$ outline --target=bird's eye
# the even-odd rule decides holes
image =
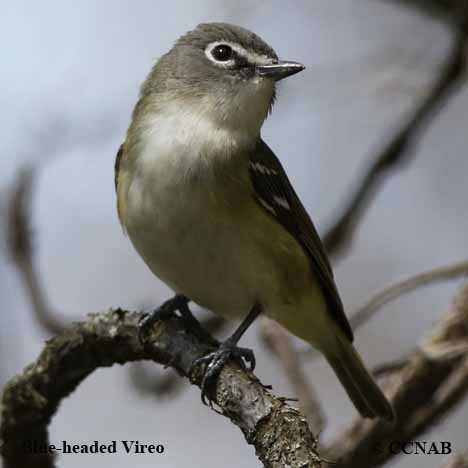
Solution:
[[[211,54],[216,61],[224,62],[229,60],[233,57],[233,52],[232,48],[228,45],[224,44],[221,44],[216,46],[212,49]]]

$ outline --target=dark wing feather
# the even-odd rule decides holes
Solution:
[[[319,236],[310,218],[290,182],[280,162],[269,147],[261,140],[250,158],[249,169],[256,196],[261,206],[283,226],[301,245],[310,259],[311,266],[319,281],[327,301],[330,312],[337,323],[349,340],[353,342],[353,333],[343,309],[343,306],[336,287],[331,267]]]
[[[119,148],[116,157],[114,169],[114,176],[115,190],[117,191],[119,173],[121,160],[124,152],[124,145],[122,144]]]

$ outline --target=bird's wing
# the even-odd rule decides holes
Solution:
[[[119,148],[116,157],[114,169],[114,180],[115,188],[117,196],[117,210],[120,222],[123,226],[123,209],[121,197],[119,196],[119,192],[120,172],[122,159],[124,155],[124,143]]]
[[[124,151],[124,146],[125,145],[121,144],[117,153],[115,162],[114,171],[114,179],[115,189],[117,193],[120,165]]]
[[[260,205],[290,233],[301,245],[309,258],[311,266],[319,281],[331,314],[346,336],[353,342],[353,333],[343,309],[343,306],[336,287],[331,267],[319,236],[310,218],[290,182],[280,162],[271,149],[261,140],[252,154],[249,163],[249,170],[256,197]]]

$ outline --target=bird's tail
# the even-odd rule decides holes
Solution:
[[[337,330],[335,336],[336,345],[328,348],[325,352],[326,357],[356,408],[363,417],[370,418],[381,417],[389,421],[394,420],[394,413],[392,407],[383,393],[365,367],[365,366],[351,342],[345,337],[341,330]]]

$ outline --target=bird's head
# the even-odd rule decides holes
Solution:
[[[158,61],[142,88],[142,94],[152,96],[159,105],[175,106],[181,113],[190,108],[195,113],[211,119],[221,125],[235,130],[259,132],[261,126],[273,104],[275,97],[275,86],[278,81],[303,70],[304,66],[296,62],[279,60],[274,50],[257,35],[241,27],[224,23],[209,23],[200,25],[177,40],[173,48]]]

